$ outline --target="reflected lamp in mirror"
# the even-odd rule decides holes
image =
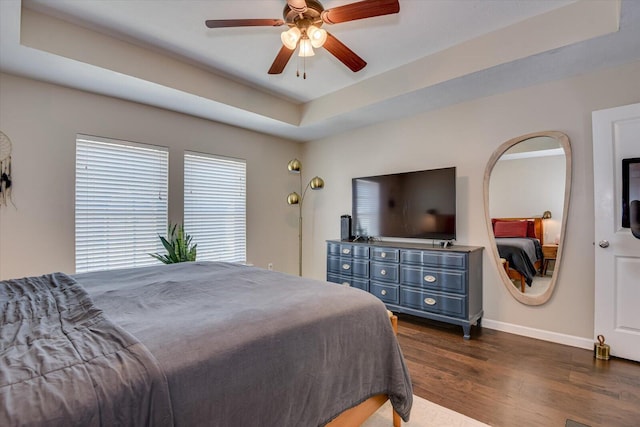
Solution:
[[[561,263],[571,183],[571,149],[568,137],[563,133],[555,131],[543,131],[516,137],[500,145],[493,153],[486,167],[484,181],[485,214],[490,243],[488,250],[494,259],[495,267],[507,291],[519,302],[529,305],[541,305],[549,300],[555,288]],[[545,275],[545,266],[549,266],[549,261],[554,261],[551,276]]]

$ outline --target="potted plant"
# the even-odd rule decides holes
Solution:
[[[149,254],[153,257],[166,264],[192,261],[196,261],[196,250],[197,244],[192,244],[192,236],[184,232],[184,228],[183,225],[177,226],[177,224],[172,225],[170,222],[168,228],[167,238],[159,235],[159,237],[163,245],[167,252],[167,254]]]

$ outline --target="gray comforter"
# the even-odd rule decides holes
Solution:
[[[108,320],[92,302],[83,288],[67,275],[58,273],[50,275],[0,282],[0,426],[114,426],[118,425],[143,426],[170,426],[172,422],[171,408],[166,380],[153,357],[135,338]]]
[[[395,409],[406,421],[412,404],[412,387],[399,346],[393,334],[384,305],[376,298],[360,290],[234,264],[197,262],[147,268],[83,274],[75,277],[110,319],[141,341],[157,361],[167,379],[171,403],[168,409],[163,404],[153,405],[153,410],[172,412],[175,426],[321,426],[343,411],[376,394],[388,394]]]
[[[509,267],[514,269],[523,275],[528,286],[531,286],[533,279],[537,272],[534,264],[539,260],[542,260],[542,248],[539,240],[535,238],[495,238],[500,257],[506,259],[509,263]]]

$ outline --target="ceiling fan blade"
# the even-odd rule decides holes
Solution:
[[[268,74],[281,74],[295,50],[288,49],[286,46],[282,46],[274,61],[269,69]]]
[[[324,44],[323,47],[354,72],[359,71],[367,65],[367,63],[350,49],[331,34],[327,32],[327,39]]]
[[[333,24],[379,16],[398,13],[400,8],[399,0],[365,0],[325,10],[321,15],[323,21],[328,24]]]
[[[218,28],[235,27],[258,26],[280,26],[284,25],[284,21],[281,19],[224,19],[222,20],[206,20],[205,25],[209,28]]]

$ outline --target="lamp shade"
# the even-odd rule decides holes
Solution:
[[[311,43],[314,48],[319,48],[323,46],[327,38],[327,33],[326,31],[315,26],[311,25],[306,31],[306,33],[310,39]]]
[[[295,192],[291,192],[287,197],[287,202],[290,206],[291,205],[299,204],[300,198],[300,196]]]
[[[323,179],[317,176],[316,175],[310,182],[310,186],[312,190],[321,189],[324,187],[324,183]]]
[[[301,162],[297,159],[293,159],[288,163],[288,167],[287,165],[289,171],[295,173],[300,173],[301,167]]]
[[[550,211],[545,211],[542,216],[542,219],[548,219],[552,218],[552,215]]]
[[[300,42],[299,47],[299,51],[298,56],[301,57],[307,57],[314,56],[315,54],[312,47],[311,41],[307,38],[303,38]]]
[[[297,27],[293,27],[288,30],[281,33],[281,39],[284,46],[291,50],[295,49],[300,38],[301,34],[300,30]]]

